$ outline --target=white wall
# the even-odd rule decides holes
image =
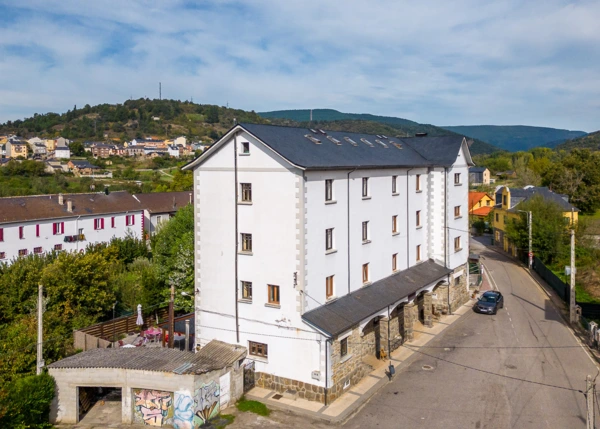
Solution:
[[[0,252],[5,252],[5,258],[0,262],[8,262],[17,257],[20,249],[27,249],[30,254],[34,253],[34,248],[41,247],[43,252],[49,252],[54,250],[54,245],[62,244],[62,250],[69,251],[79,251],[91,244],[109,241],[113,238],[125,238],[129,233],[138,238],[142,238],[144,218],[142,210],[128,213],[118,213],[107,215],[65,218],[5,224],[0,224],[4,231],[4,241],[0,242]],[[79,233],[79,229],[83,229],[86,241],[81,241],[68,243],[63,240],[65,236],[75,235]],[[64,234],[53,235],[53,222],[64,222]],[[98,218],[104,218],[104,230],[94,230],[94,220]],[[126,215],[135,215],[135,224],[131,226],[126,225]],[[19,226],[24,226],[24,239],[19,238]],[[40,225],[40,236],[36,238],[36,225]],[[111,219],[114,215],[115,219],[115,228],[111,228]]]

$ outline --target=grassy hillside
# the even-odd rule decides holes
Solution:
[[[272,123],[280,125],[314,127],[338,131],[359,132],[373,134],[382,134],[397,137],[408,137],[424,132],[431,136],[436,136],[460,134],[428,124],[420,124],[416,122],[400,118],[363,114],[354,114],[344,113],[331,109],[314,109],[313,114],[313,121],[309,124],[310,110],[288,110],[257,113],[262,117],[270,119]],[[473,154],[489,154],[500,151],[498,148],[474,138],[470,147]]]
[[[566,140],[584,136],[586,133],[582,131],[572,131],[560,129],[528,126],[497,126],[483,125],[481,126],[444,126],[442,128],[477,139],[481,140],[494,145],[502,149],[514,152],[519,151],[525,151],[538,146],[543,146],[552,148]]]
[[[589,149],[595,151],[600,150],[600,130],[581,137],[564,142],[555,147],[558,150],[567,150],[569,151],[575,149]]]

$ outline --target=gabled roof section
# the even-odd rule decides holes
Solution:
[[[431,260],[424,262],[373,283],[372,285],[364,287],[325,305],[321,306],[302,315],[302,319],[308,324],[333,337],[342,333],[366,319],[379,313],[390,305],[394,304],[430,284],[443,279],[452,271]]]
[[[140,202],[142,207],[152,214],[169,213],[174,213],[179,209],[193,202],[193,191],[184,191],[182,192],[166,192],[156,193],[134,194],[133,197]]]
[[[492,200],[494,199],[485,192],[469,192],[469,209],[471,209],[476,204],[483,198],[486,196]]]
[[[195,160],[183,167],[183,169],[191,169],[208,159],[236,131],[246,131],[294,166],[305,170],[321,170],[363,168],[381,168],[451,166],[456,160],[462,146],[468,161],[472,165],[466,140],[461,136],[396,138],[350,132],[313,130],[306,128],[253,124],[241,124],[234,127],[224,136]],[[324,143],[316,144],[307,138],[308,134]],[[381,141],[381,144],[357,144],[366,141],[373,142]]]

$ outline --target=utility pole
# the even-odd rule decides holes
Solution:
[[[37,347],[36,372],[39,376],[42,372],[42,367],[44,366],[43,353],[43,287],[40,283],[38,286],[38,324]]]
[[[185,321],[185,351],[189,351],[189,347],[190,331],[190,321],[191,320],[187,319]]]
[[[570,271],[570,307],[569,305],[570,313],[570,322],[573,324],[577,323],[576,304],[575,279],[575,230],[570,230],[571,238],[571,250]]]
[[[533,260],[532,239],[532,211],[528,211],[528,224],[529,244],[528,263],[529,269],[531,272]]]
[[[587,375],[586,380],[586,396],[587,410],[586,429],[595,429],[595,412],[594,408],[595,392],[595,385],[590,375]]]
[[[161,82],[159,82],[159,100],[162,100],[162,93]]]
[[[171,286],[171,292],[169,306],[169,339],[168,346],[169,348],[173,348],[174,340],[174,303],[175,287],[173,283]]]

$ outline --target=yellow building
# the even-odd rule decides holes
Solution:
[[[509,189],[506,185],[497,190],[496,195],[496,203],[493,212],[493,220],[494,240],[496,245],[501,246],[506,252],[510,252],[513,256],[517,256],[517,247],[505,237],[506,225],[512,220],[517,219],[523,215],[519,210],[519,204],[537,195],[541,196],[546,200],[556,202],[563,210],[563,215],[566,219],[565,222],[569,225],[577,222],[579,209],[568,202],[568,196],[552,192],[548,187],[527,187],[522,189],[518,188]]]

